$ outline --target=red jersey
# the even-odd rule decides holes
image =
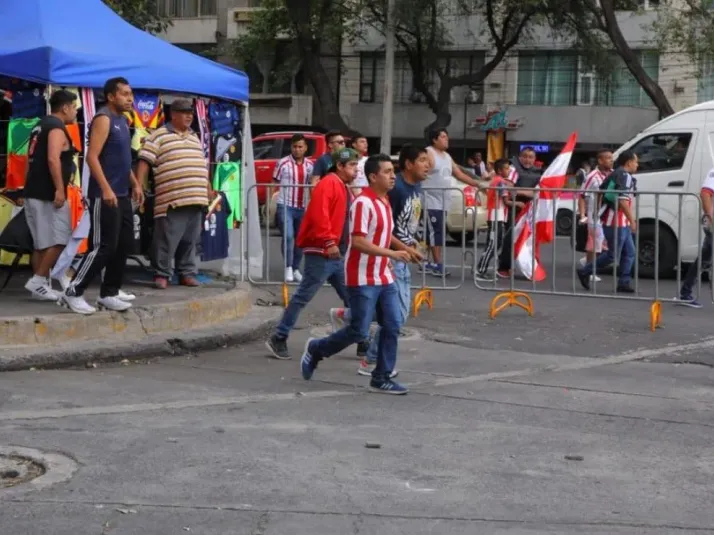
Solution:
[[[352,204],[350,212],[350,236],[362,236],[375,245],[389,250],[393,229],[393,220],[391,207],[388,199],[379,199],[371,188],[365,188]],[[394,283],[394,278],[390,265],[390,259],[382,256],[374,256],[363,253],[353,248],[352,238],[346,254],[345,269],[346,286],[379,286]]]
[[[303,249],[306,254],[319,254],[327,257],[327,249],[332,246],[339,246],[343,232],[347,214],[348,188],[336,174],[331,173],[326,175],[318,182],[313,191],[300,227],[296,241],[297,246]]]

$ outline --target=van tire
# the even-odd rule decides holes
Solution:
[[[654,255],[655,247],[655,222],[640,223],[638,232],[639,236],[639,249],[637,253],[639,261],[639,276],[643,278],[653,279],[655,275]],[[675,272],[677,264],[677,241],[675,237],[668,227],[660,223],[659,228],[659,278],[667,278],[672,276]]]
[[[453,241],[454,241],[458,244],[461,244],[462,234],[461,232],[449,232],[449,235]],[[465,240],[467,244],[472,242],[474,238],[474,233],[466,231],[465,234]]]

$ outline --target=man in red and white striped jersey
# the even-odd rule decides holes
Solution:
[[[309,178],[313,170],[313,165],[305,156],[307,149],[307,143],[303,134],[294,134],[291,139],[291,154],[283,158],[277,163],[273,175],[273,180],[281,184],[276,205],[276,221],[282,236],[282,251],[285,262],[285,282],[301,282],[302,276],[299,269],[303,256],[302,250],[295,245],[295,239],[298,233],[304,215],[309,193],[305,185],[309,183]]]
[[[586,258],[581,264],[583,265],[594,262],[599,254],[603,251],[605,239],[602,225],[599,214],[598,195],[602,183],[612,171],[613,157],[612,151],[608,149],[601,149],[597,154],[597,165],[587,174],[581,189],[581,193],[578,199],[578,205],[580,218],[579,224],[588,226],[588,237],[586,245]],[[599,278],[593,273],[590,280],[600,282]]]
[[[633,151],[627,150],[618,155],[615,171],[608,176],[600,188],[603,206],[602,213],[603,231],[609,248],[599,255],[595,263],[588,263],[577,271],[578,278],[585,289],[590,290],[590,276],[596,271],[612,264],[618,265],[618,275],[617,291],[621,293],[633,293],[635,289],[631,288],[631,272],[634,265],[636,253],[632,234],[637,231],[637,224],[632,204],[632,200],[636,191],[636,181],[632,175],[638,169],[638,157]]]
[[[408,389],[390,379],[396,363],[399,332],[402,320],[398,292],[390,260],[403,262],[418,261],[420,255],[416,250],[404,244],[393,235],[393,216],[387,192],[394,187],[395,177],[393,165],[389,156],[381,154],[369,157],[365,164],[365,173],[370,184],[355,200],[350,209],[350,241],[345,260],[345,280],[351,312],[350,323],[326,338],[308,340],[301,361],[303,379],[310,380],[319,362],[368,337],[371,321],[376,311],[377,319],[381,328],[376,365],[372,373],[370,387],[372,391],[390,394],[406,394]]]

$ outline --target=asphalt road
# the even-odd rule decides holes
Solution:
[[[77,470],[67,479],[36,491],[30,484],[0,490],[0,533],[11,535],[160,535],[185,533],[207,535],[476,534],[641,534],[714,533],[714,499],[710,488],[714,469],[714,337],[710,335],[711,307],[698,310],[664,307],[665,328],[653,334],[647,330],[647,302],[536,296],[533,318],[513,308],[492,321],[486,315],[491,294],[466,281],[459,290],[436,292],[434,309],[410,320],[399,353],[400,379],[412,389],[408,396],[396,398],[367,392],[352,348],[320,365],[312,382],[300,379],[297,359],[308,336],[326,332],[326,309],[337,304],[334,292],[325,288],[306,311],[289,341],[293,361],[268,360],[262,343],[201,354],[87,369],[6,373],[0,376],[0,444],[63,453],[77,462]]]

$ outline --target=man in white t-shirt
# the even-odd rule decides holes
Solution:
[[[704,230],[705,236],[704,242],[700,254],[702,266],[702,270],[709,269],[712,257],[712,221],[714,218],[714,167],[708,174],[704,181],[700,192],[701,204],[703,213],[702,220],[702,225]],[[680,290],[680,305],[695,308],[701,308],[702,306],[692,295],[693,288],[699,274],[698,269],[699,259],[697,259],[690,266],[685,277]]]
[[[368,187],[368,182],[364,170],[365,163],[368,158],[368,142],[366,137],[359,133],[355,133],[352,137],[350,143],[352,148],[358,152],[361,156],[360,160],[358,161],[357,172],[355,179],[351,187],[353,194],[356,196],[360,194],[363,188]]]

